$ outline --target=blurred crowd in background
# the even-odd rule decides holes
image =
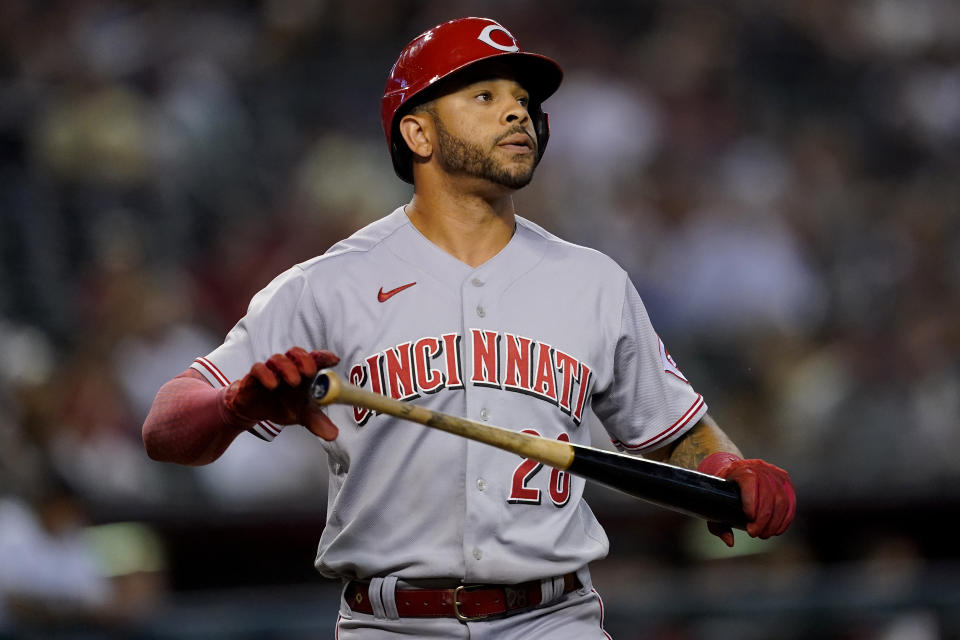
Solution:
[[[545,105],[551,119],[551,143],[533,183],[515,196],[520,214],[571,241],[607,252],[629,271],[674,358],[745,453],[787,467],[797,484],[801,513],[793,537],[793,577],[803,565],[804,510],[932,505],[949,518],[960,500],[960,7],[954,0],[555,1],[277,0],[197,3],[11,0],[0,3],[0,631],[18,620],[126,620],[150,614],[171,590],[165,532],[266,517],[279,525],[325,509],[326,463],[306,430],[288,429],[270,445],[242,436],[219,462],[192,469],[151,462],[143,452],[139,428],[159,385],[220,343],[255,292],[286,267],[313,256],[409,199],[411,189],[394,176],[380,128],[379,100],[390,65],[406,42],[433,24],[464,15],[494,16],[515,33],[525,48],[554,57],[566,71],[563,86]],[[738,627],[709,637],[943,638],[943,618],[920,616],[903,620],[909,635],[868,635],[868,626],[851,635],[751,635]],[[921,563],[924,551],[909,536],[878,542],[877,557]],[[619,526],[637,527],[623,512],[628,503],[601,496],[596,510]],[[661,638],[696,638],[697,630],[676,626]],[[632,585],[628,575],[609,592]]]

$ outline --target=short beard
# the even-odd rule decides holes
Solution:
[[[513,171],[497,164],[492,156],[484,151],[482,147],[468,142],[451,134],[444,126],[438,117],[434,116],[438,134],[438,162],[450,174],[483,179],[513,190],[521,189],[530,183],[537,164],[537,160],[528,167],[518,171]]]

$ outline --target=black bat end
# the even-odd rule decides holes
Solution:
[[[567,471],[601,483],[625,493],[669,509],[711,521],[726,523],[736,528],[744,529],[746,522],[738,485],[731,481],[670,465],[586,447],[574,446],[574,459]]]

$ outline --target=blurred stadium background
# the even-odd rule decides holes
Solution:
[[[153,463],[144,455],[138,430],[158,385],[219,343],[254,293],[279,271],[316,253],[407,199],[410,190],[393,175],[379,125],[379,99],[390,64],[408,40],[433,24],[464,15],[494,16],[516,33],[525,48],[555,57],[566,70],[565,84],[546,106],[553,122],[550,149],[533,184],[516,198],[521,213],[567,239],[605,251],[629,270],[675,359],[746,453],[776,462],[793,473],[802,510],[788,536],[757,545],[744,538],[728,553],[696,523],[593,487],[590,501],[611,537],[611,557],[594,567],[595,582],[605,599],[608,631],[618,640],[835,639],[923,640],[960,637],[960,567],[955,534],[960,491],[960,4],[952,0],[498,1],[274,0],[205,3],[89,0],[3,1],[0,13],[0,638],[332,638],[338,586],[318,578],[311,565],[326,503],[325,457],[304,430],[288,429],[271,445],[243,437],[213,466],[193,469]]]

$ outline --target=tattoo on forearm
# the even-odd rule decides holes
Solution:
[[[709,445],[713,443],[713,438],[708,438],[698,432],[693,432],[679,442],[670,457],[670,462],[675,465],[691,469],[695,469],[703,459],[714,451]]]
[[[739,449],[709,416],[705,416],[702,420],[682,438],[677,441],[669,457],[668,462],[675,465],[694,470],[709,455],[718,451],[727,451],[740,455]]]

